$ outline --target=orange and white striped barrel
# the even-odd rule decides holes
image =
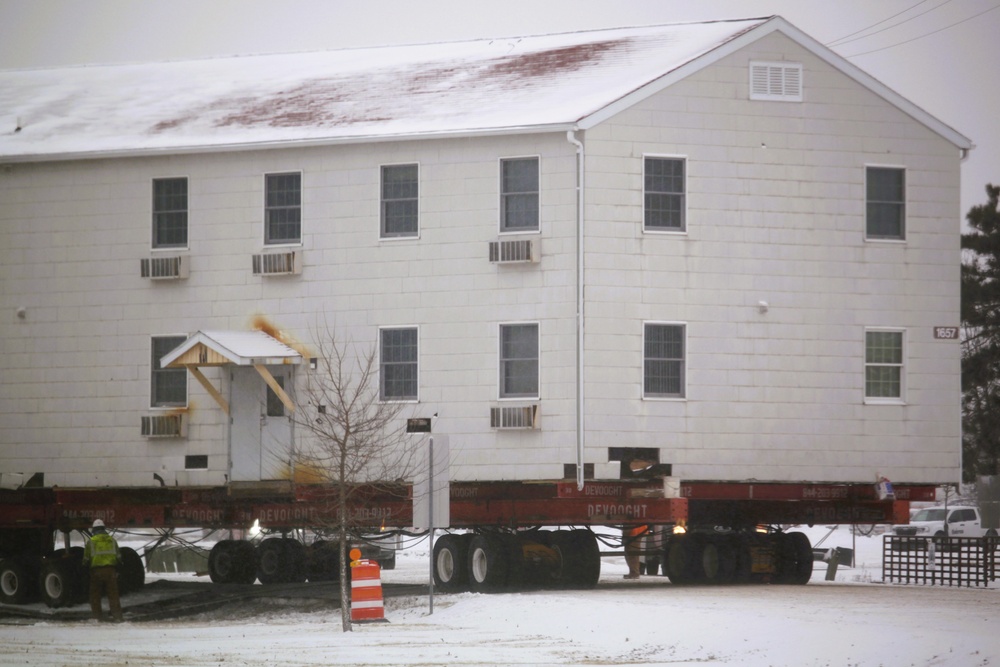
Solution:
[[[384,620],[384,610],[382,590],[380,578],[380,566],[376,561],[366,560],[356,560],[351,563],[352,570],[351,593],[351,620],[355,622],[374,621]]]

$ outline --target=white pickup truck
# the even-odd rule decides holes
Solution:
[[[983,529],[979,509],[973,506],[928,507],[917,511],[910,519],[909,525],[893,525],[893,533],[899,536],[922,537],[973,537],[996,536],[998,532],[994,529]]]

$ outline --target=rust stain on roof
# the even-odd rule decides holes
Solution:
[[[277,128],[324,127],[383,122],[407,116],[417,99],[425,99],[429,105],[447,106],[454,103],[450,96],[493,95],[484,91],[523,86],[527,82],[543,85],[539,80],[573,72],[599,62],[605,55],[628,47],[629,39],[617,39],[514,54],[488,60],[456,61],[433,63],[307,80],[291,87],[254,97],[236,95],[224,97],[179,116],[158,122],[149,129],[150,133],[164,133],[204,119],[218,128],[265,126]]]
[[[578,70],[598,60],[606,53],[624,48],[627,44],[627,40],[608,40],[507,56],[496,60],[483,72],[483,78],[512,78],[549,76]]]

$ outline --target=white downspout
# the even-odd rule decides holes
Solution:
[[[567,140],[576,147],[577,157],[577,223],[576,227],[577,241],[577,340],[576,355],[577,359],[576,426],[577,461],[576,469],[578,491],[584,488],[584,236],[583,232],[584,222],[584,200],[585,152],[583,143],[575,137],[576,128],[567,132]]]

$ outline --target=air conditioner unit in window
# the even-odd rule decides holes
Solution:
[[[295,251],[290,252],[258,254],[252,256],[253,275],[286,275],[301,274],[302,266],[302,259],[301,252]]]
[[[178,414],[172,415],[154,415],[141,417],[141,435],[150,438],[179,438],[186,437],[185,427],[183,416]]]
[[[503,430],[514,429],[539,429],[539,419],[538,404],[534,405],[511,407],[491,407],[490,413],[491,428]]]
[[[180,279],[187,278],[189,274],[189,261],[187,257],[181,256],[167,256],[159,257],[145,258],[141,259],[141,277],[157,280],[170,279]]]
[[[538,239],[528,239],[526,240],[502,240],[489,243],[489,255],[491,263],[505,264],[510,263],[536,263],[540,261],[540,252]]]

